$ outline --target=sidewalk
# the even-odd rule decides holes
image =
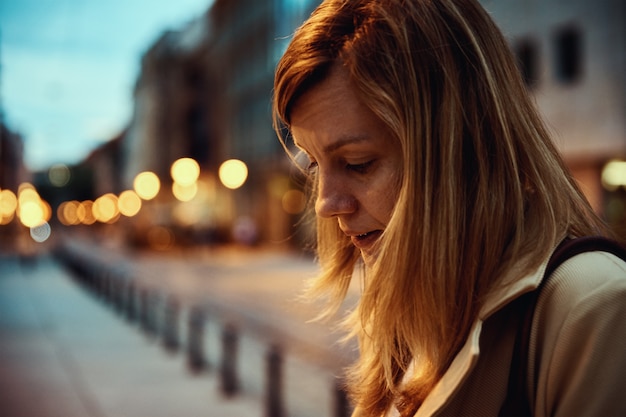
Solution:
[[[204,373],[194,377],[188,373],[180,356],[167,353],[159,344],[119,317],[71,280],[65,270],[51,258],[43,257],[30,265],[22,265],[16,257],[8,257],[0,255],[0,415],[12,417],[226,417],[262,417],[262,403],[245,396],[237,396],[232,399],[223,398],[219,393],[216,373]]]
[[[207,248],[189,248],[165,252],[137,251],[88,239],[78,238],[65,241],[57,255],[66,263],[76,268],[86,288],[102,297],[113,311],[121,309],[123,315],[129,312],[145,331],[152,332],[166,343],[172,337],[175,346],[186,351],[195,344],[189,337],[195,334],[189,326],[193,311],[201,310],[205,320],[200,332],[203,360],[217,375],[224,364],[232,362],[238,391],[245,397],[256,398],[264,406],[269,399],[268,388],[276,382],[278,389],[275,397],[283,411],[271,411],[272,417],[344,417],[351,414],[340,379],[343,370],[357,355],[355,343],[344,346],[340,345],[341,334],[326,324],[309,322],[319,311],[320,307],[296,300],[307,280],[318,272],[318,267],[310,256],[267,248],[246,249],[231,247]],[[225,347],[225,332],[235,333],[236,345]],[[355,302],[359,292],[357,288],[351,288],[346,307]],[[271,357],[277,349],[279,357],[275,372],[269,370]]]

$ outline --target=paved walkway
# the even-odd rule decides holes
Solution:
[[[263,415],[260,401],[243,396],[227,399],[219,395],[215,373],[193,376],[187,372],[180,356],[168,354],[162,347],[115,314],[83,289],[73,283],[57,262],[46,256],[29,265],[20,263],[18,258],[0,255],[0,415],[10,417],[250,417]]]
[[[338,378],[343,368],[356,354],[354,346],[342,346],[337,342],[341,335],[326,325],[309,322],[319,310],[319,306],[309,305],[296,300],[307,280],[319,270],[310,257],[292,253],[261,249],[245,250],[235,248],[203,249],[192,248],[160,253],[127,250],[100,242],[82,238],[65,241],[62,255],[71,264],[81,265],[87,285],[100,292],[101,282],[133,283],[135,293],[149,291],[152,295],[148,314],[156,323],[149,324],[162,337],[166,319],[167,304],[174,299],[178,307],[177,322],[180,344],[188,342],[187,325],[191,308],[199,307],[208,313],[203,339],[205,358],[212,369],[219,369],[224,362],[223,332],[225,328],[233,327],[238,335],[237,347],[225,351],[236,350],[236,372],[240,391],[246,396],[265,401],[268,383],[268,357],[274,347],[278,347],[282,357],[281,375],[283,416],[298,417],[345,416],[350,414],[341,392]],[[348,304],[355,301],[358,290],[353,290]],[[145,304],[144,296],[139,296],[139,304]],[[112,291],[119,293],[119,288]]]

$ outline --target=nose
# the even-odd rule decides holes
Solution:
[[[321,172],[318,178],[317,196],[315,206],[315,211],[318,216],[328,218],[336,216],[350,214],[355,212],[357,208],[357,200],[351,191],[349,185],[340,179],[330,175],[322,175]]]

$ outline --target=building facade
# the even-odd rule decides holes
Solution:
[[[172,162],[181,157],[192,157],[198,161],[211,196],[202,203],[208,208],[204,213],[205,223],[224,229],[233,229],[242,221],[251,226],[260,241],[279,243],[293,237],[300,210],[291,208],[288,197],[304,198],[295,193],[300,187],[272,127],[271,102],[274,69],[293,32],[320,1],[314,0],[217,0],[205,14],[181,30],[167,32],[146,52],[135,90],[135,112],[122,143],[124,188],[130,187],[134,176],[143,170],[155,171],[164,183],[164,190],[171,184],[169,170]],[[596,210],[609,218],[618,228],[626,222],[626,200],[623,187],[612,191],[604,190],[600,178],[604,167],[611,159],[626,159],[626,76],[624,4],[617,0],[571,0],[526,0],[514,2],[501,0],[481,0],[484,6],[502,29],[519,61],[521,70],[560,151]],[[217,178],[220,163],[233,158],[244,161],[249,170],[247,182],[237,190],[225,189]],[[171,194],[162,192],[160,222],[172,222],[175,202]]]
[[[626,160],[626,4],[620,0],[591,1],[587,0],[528,0],[522,1],[482,0],[483,4],[504,32],[518,58],[527,83],[563,157],[596,211],[604,216],[626,236],[626,200],[623,187],[613,190],[603,188],[601,178],[603,170],[611,160]]]

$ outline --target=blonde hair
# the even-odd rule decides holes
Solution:
[[[275,71],[274,126],[287,149],[281,126],[289,128],[291,108],[301,95],[324,79],[332,65],[339,63],[347,68],[363,102],[388,126],[398,140],[404,155],[399,195],[393,215],[380,240],[380,254],[372,269],[368,271],[362,296],[351,321],[354,333],[359,336],[361,356],[351,370],[349,389],[360,413],[367,415],[381,414],[396,400],[404,415],[412,415],[441,377],[464,342],[485,299],[501,277],[514,266],[524,273],[536,268],[564,233],[576,235],[608,233],[568,174],[526,90],[505,40],[487,13],[475,0],[325,0],[296,33]],[[317,218],[317,249],[322,271],[314,289],[332,294],[331,309],[339,305],[345,297],[359,254],[339,228],[336,219]],[[399,383],[412,359],[418,367],[414,377],[403,387]]]

